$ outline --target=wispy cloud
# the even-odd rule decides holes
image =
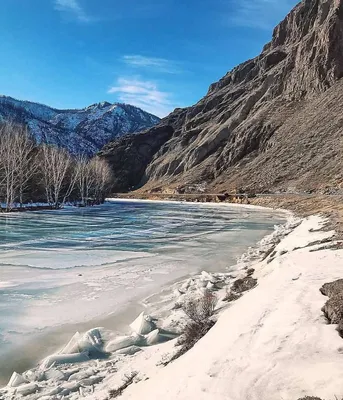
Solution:
[[[139,55],[126,55],[121,58],[127,65],[138,68],[145,68],[156,71],[164,73],[176,74],[181,72],[181,69],[177,62],[170,60],[162,58],[150,57]]]
[[[71,14],[79,21],[82,22],[88,22],[92,21],[92,19],[85,11],[80,5],[78,0],[54,0],[55,4],[55,8],[59,11]]]
[[[231,15],[229,19],[232,24],[239,26],[269,30],[273,28],[289,12],[293,6],[299,2],[299,0],[233,0]]]
[[[134,105],[160,117],[163,117],[170,113],[174,107],[171,100],[171,94],[167,92],[160,90],[156,82],[143,80],[136,77],[134,78],[119,78],[116,86],[111,87],[107,92],[111,94],[117,94],[119,101]]]

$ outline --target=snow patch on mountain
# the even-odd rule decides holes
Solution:
[[[125,134],[138,132],[149,128],[157,124],[161,119],[136,107],[127,104],[103,102],[94,104],[82,109],[62,110],[55,109],[45,105],[27,101],[21,101],[8,96],[0,95],[0,120],[7,121],[8,120],[27,125],[37,142],[57,145],[65,148],[74,154],[84,153],[91,156],[101,149],[108,142]]]

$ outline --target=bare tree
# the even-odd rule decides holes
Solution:
[[[34,142],[28,132],[27,128],[23,128],[15,137],[16,138],[15,145],[15,151],[17,170],[17,186],[16,190],[18,193],[18,197],[21,208],[23,206],[24,198],[28,188],[28,184],[31,179],[37,170],[38,165],[35,150],[35,146]]]
[[[1,127],[0,138],[0,158],[1,182],[1,188],[2,198],[5,204],[6,211],[10,211],[13,207],[14,200],[15,196],[14,192],[15,180],[15,170],[16,166],[15,164],[13,132],[12,127],[13,129],[13,124],[6,124]]]
[[[92,164],[86,156],[82,155],[76,160],[75,169],[75,173],[77,177],[76,185],[79,197],[82,205],[87,205],[87,202],[94,190],[95,183],[96,177],[92,170]]]
[[[73,159],[67,151],[50,145],[41,145],[41,156],[42,160],[41,169],[46,195],[47,202],[55,208],[59,208],[63,205],[74,189],[77,178],[75,171],[75,167],[73,170]]]
[[[91,173],[93,176],[94,181],[92,197],[99,203],[103,201],[106,195],[112,175],[111,170],[107,162],[103,160],[98,157],[94,157],[90,162]]]
[[[13,123],[0,124],[0,199],[5,205],[5,210],[10,211],[19,203],[21,207],[30,194],[31,200],[33,193],[39,198],[39,183],[43,183],[46,201],[55,208],[63,206],[68,198],[75,196],[79,197],[83,205],[87,205],[89,198],[100,204],[103,201],[107,193],[111,176],[110,168],[106,162],[98,157],[89,160],[86,156],[81,156],[77,159],[70,155],[67,150],[44,144],[37,147],[28,132],[27,128]]]
[[[0,127],[0,181],[1,195],[6,205],[6,211],[10,211],[14,207],[14,203],[18,201],[22,207],[24,199],[24,195],[27,189],[27,184],[34,174],[36,167],[34,152],[34,143],[25,127],[11,123],[6,123]]]

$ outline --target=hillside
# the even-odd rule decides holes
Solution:
[[[311,190],[336,192],[343,187],[343,147],[342,130],[343,82],[341,78],[343,74],[343,0],[302,0],[274,30],[272,39],[263,49],[260,55],[236,67],[217,82],[211,85],[206,96],[193,106],[185,109],[177,109],[153,129],[136,135],[113,141],[102,150],[101,155],[112,163],[115,177],[119,177],[114,183],[114,191],[125,191],[133,187],[147,191],[188,190],[195,185],[200,185],[208,190],[228,190],[236,188],[253,191],[277,190],[293,192]]]
[[[82,109],[68,110],[58,110],[44,105],[26,101],[17,100],[7,96],[0,96],[0,120],[8,120],[27,125],[38,143],[44,142],[67,148],[72,154],[82,153],[93,155],[107,143],[115,138],[149,128],[159,122],[159,118],[131,105],[117,103],[113,104],[106,102],[94,104]]]

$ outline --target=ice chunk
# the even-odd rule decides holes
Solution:
[[[102,343],[102,339],[100,331],[101,328],[96,328],[89,330],[84,336],[84,340],[86,340],[94,346],[101,346],[103,342]]]
[[[34,383],[29,383],[27,384],[21,385],[16,391],[16,395],[19,395],[26,396],[30,394],[34,393],[38,390],[38,386]]]
[[[91,330],[90,330],[83,335],[78,344],[79,346],[79,351],[88,351],[91,356],[95,351],[95,353],[102,352],[103,342],[99,328],[95,328]]]
[[[157,329],[153,331],[146,336],[146,343],[147,345],[151,345],[158,344],[160,340],[159,330]]]
[[[79,352],[79,343],[81,340],[81,336],[79,332],[76,332],[65,347],[59,352],[62,354],[70,354]]]
[[[142,337],[138,334],[134,334],[130,336],[124,336],[118,337],[108,343],[106,347],[106,351],[108,352],[112,352],[128,347],[135,345],[137,345],[142,341]]]
[[[49,392],[46,393],[47,396],[53,396],[61,392],[62,391],[62,387],[60,386],[57,387],[53,389]]]
[[[82,379],[88,378],[96,373],[94,370],[95,369],[88,369],[71,375],[68,380],[69,381],[78,381]]]
[[[69,369],[71,368],[67,367],[66,368],[63,372],[65,375],[66,379],[69,379],[70,376],[80,371],[80,368],[75,368]]]
[[[51,367],[53,364],[57,365],[62,364],[73,363],[84,362],[89,360],[89,357],[88,352],[81,352],[83,353],[65,354],[58,354],[47,357],[44,361],[42,366],[44,369],[47,368]]]
[[[17,373],[18,372],[13,372],[13,373],[9,381],[8,386],[11,387],[17,387],[25,383],[29,383],[28,382],[22,375]]]
[[[155,325],[152,321],[151,317],[144,314],[146,313],[142,312],[130,325],[132,331],[137,333],[138,334],[142,335],[150,333],[155,327]]]
[[[198,288],[199,288],[201,289],[206,287],[208,282],[209,281],[203,280],[198,280],[197,283]]]
[[[50,369],[45,371],[45,375],[47,380],[51,380],[56,381],[66,380],[66,377],[64,373],[63,372],[56,369]]]
[[[103,376],[94,376],[81,380],[80,383],[84,386],[92,386],[92,385],[100,383],[104,378]]]
[[[80,383],[78,382],[69,382],[63,385],[62,384],[62,389],[58,395],[65,396],[73,392],[78,391],[80,387]]]
[[[45,373],[42,371],[35,371],[29,370],[23,373],[24,380],[25,379],[30,382],[33,382],[38,381],[38,382],[42,381],[46,379]]]
[[[208,290],[213,290],[215,286],[212,282],[208,282],[208,283],[206,287]]]
[[[138,352],[141,351],[142,351],[142,349],[136,346],[131,346],[126,348],[118,350],[115,352],[116,354],[127,355],[133,355]]]

